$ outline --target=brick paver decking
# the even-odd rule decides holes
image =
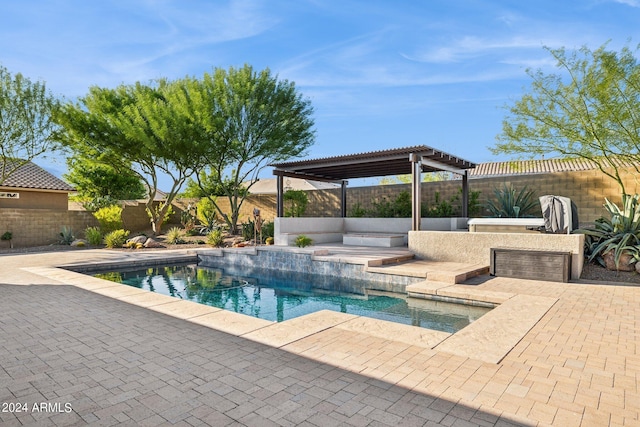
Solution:
[[[640,287],[553,283],[496,278],[475,285],[475,289],[558,298],[557,302],[499,364],[491,363],[338,328],[321,331],[278,349],[118,300],[25,271],[23,267],[55,265],[70,261],[116,258],[123,253],[104,251],[75,252],[0,257],[0,425],[212,425],[297,425],[320,426],[342,425],[491,426],[497,425],[624,426],[640,425],[640,357],[638,353],[640,317]]]

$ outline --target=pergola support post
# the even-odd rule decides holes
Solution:
[[[347,187],[348,181],[344,180],[341,183],[341,217],[346,219],[347,215]]]
[[[422,163],[421,165],[422,157],[416,154],[410,154],[409,158],[412,164],[412,231],[420,231],[421,215],[421,183]]]
[[[277,209],[276,216],[279,217],[284,217],[284,213],[283,186],[283,176],[281,175],[277,175],[277,190],[276,211]]]
[[[469,215],[468,208],[469,196],[468,173],[465,169],[462,175],[462,217],[467,218]]]

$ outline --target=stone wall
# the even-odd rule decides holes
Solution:
[[[494,189],[500,188],[505,184],[511,184],[518,190],[526,186],[533,191],[536,197],[549,194],[569,197],[577,204],[580,223],[591,223],[607,213],[603,207],[605,197],[618,204],[622,202],[617,182],[597,170],[575,172],[565,172],[470,179],[469,184],[470,191],[480,191],[479,203],[483,204],[493,197]],[[385,198],[392,201],[400,191],[411,191],[410,184],[347,188],[347,213],[350,214],[355,206],[370,210],[375,202],[380,203]],[[320,190],[308,192],[310,202],[304,216],[340,216],[340,189],[336,190]],[[460,195],[461,180],[452,181],[426,182],[422,184],[422,202],[429,206],[434,206],[437,192],[441,202]],[[632,194],[640,192],[640,186],[634,171],[622,171],[622,177],[628,192]],[[453,206],[460,210],[459,199]],[[483,212],[478,216],[486,216],[489,212]],[[251,198],[244,202],[251,205]]]
[[[598,170],[548,173],[469,179],[469,191],[480,191],[479,203],[483,204],[493,197],[494,189],[500,188],[505,184],[511,184],[518,190],[526,186],[533,191],[536,197],[549,194],[568,197],[574,201],[578,208],[579,219],[582,224],[589,224],[607,213],[603,207],[605,197],[618,204],[621,202],[620,190],[616,182]],[[409,183],[395,185],[381,185],[365,187],[347,187],[347,213],[349,217],[356,206],[365,209],[371,209],[375,203],[379,203],[385,200],[392,200],[402,191],[411,191]],[[340,217],[340,189],[307,191],[309,201],[304,217]],[[440,201],[448,201],[454,198],[453,206],[460,212],[461,180],[426,182],[422,183],[422,202],[428,206],[435,206],[437,193]],[[252,216],[253,207],[260,208],[263,220],[272,221],[276,213],[276,195],[250,195],[243,204],[240,216],[240,223]],[[633,171],[623,171],[622,176],[629,193],[640,192],[640,186]],[[229,211],[229,202],[221,196],[218,201],[225,211]],[[477,216],[487,216],[488,212],[484,211]]]
[[[83,230],[90,226],[98,226],[97,222],[91,214],[85,211],[68,211],[37,209],[14,209],[2,208],[0,212],[0,235],[9,230],[12,234],[12,243],[15,248],[49,245],[59,242],[59,233],[63,227],[71,228],[77,237],[84,237]],[[9,248],[9,242],[0,240],[0,247]]]

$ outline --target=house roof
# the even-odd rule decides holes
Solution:
[[[28,161],[8,176],[4,182],[0,183],[0,187],[49,190],[68,192],[74,191],[74,188],[62,180],[30,161]],[[0,167],[3,166],[0,160]],[[8,163],[7,167],[12,167]],[[11,160],[6,161],[11,163]]]
[[[316,159],[293,161],[284,163],[272,164],[275,175],[295,177],[323,181],[335,181],[353,178],[363,178],[394,175],[410,174],[412,170],[412,163],[409,159],[410,154],[420,155],[425,161],[422,166],[423,172],[432,172],[451,168],[459,170],[474,168],[476,164],[425,145],[407,147]]]
[[[515,175],[524,175],[550,173],[565,172],[572,172],[589,170],[593,170],[598,168],[595,162],[580,158],[574,158],[572,159],[550,159],[528,160],[518,160],[499,162],[490,162],[477,164],[476,168],[469,171],[469,178],[482,178]],[[634,166],[629,162],[619,158],[614,160],[618,166],[627,167]]]

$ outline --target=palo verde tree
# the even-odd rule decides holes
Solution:
[[[105,160],[99,161],[95,159],[101,159],[101,153],[94,151],[90,154],[81,154],[77,152],[67,158],[68,173],[64,175],[65,180],[75,187],[79,201],[83,202],[87,209],[92,210],[112,204],[120,200],[142,199],[148,194],[139,176],[131,170],[131,165],[125,165],[120,162],[111,163]]]
[[[0,185],[17,169],[34,158],[56,149],[56,144],[51,135],[56,128],[56,124],[52,121],[51,114],[58,102],[47,90],[44,82],[32,81],[19,73],[13,75],[5,68],[0,65]]]
[[[81,153],[93,152],[100,153],[98,161],[114,166],[116,170],[130,167],[146,184],[149,191],[146,208],[154,233],[159,234],[166,214],[182,184],[200,167],[201,153],[201,144],[206,143],[210,140],[205,130],[195,123],[194,105],[189,96],[192,79],[172,81],[161,79],[146,85],[139,83],[132,85],[122,85],[114,89],[91,87],[88,95],[80,99],[78,103],[65,105],[56,113],[55,118],[64,128],[58,135],[61,142],[72,149]],[[158,187],[158,180],[161,173],[171,179],[172,183],[165,200],[155,207],[154,200]]]
[[[638,170],[640,163],[640,65],[637,60],[638,48],[634,51],[626,46],[619,52],[609,51],[606,44],[593,51],[585,47],[573,52],[568,52],[564,49],[546,49],[555,60],[560,74],[545,74],[541,71],[527,71],[532,80],[530,91],[508,108],[509,113],[503,122],[503,129],[492,152],[528,157],[539,155],[556,155],[567,158],[581,158],[593,161],[602,172],[617,182],[623,195],[627,193],[619,171],[620,160],[626,160]]]
[[[230,213],[224,212],[212,198],[218,212],[224,220],[232,233],[236,233],[240,209],[251,187],[258,179],[259,172],[270,163],[282,161],[301,155],[315,140],[312,117],[313,109],[309,100],[302,97],[292,82],[272,76],[268,68],[257,73],[249,64],[237,69],[232,67],[227,70],[218,68],[211,73],[205,74],[200,86],[201,92],[192,96],[208,106],[202,110],[212,114],[199,116],[203,121],[203,127],[211,131],[212,142],[204,153],[208,174],[196,174],[200,187],[214,187],[220,196],[228,198],[231,209]]]

